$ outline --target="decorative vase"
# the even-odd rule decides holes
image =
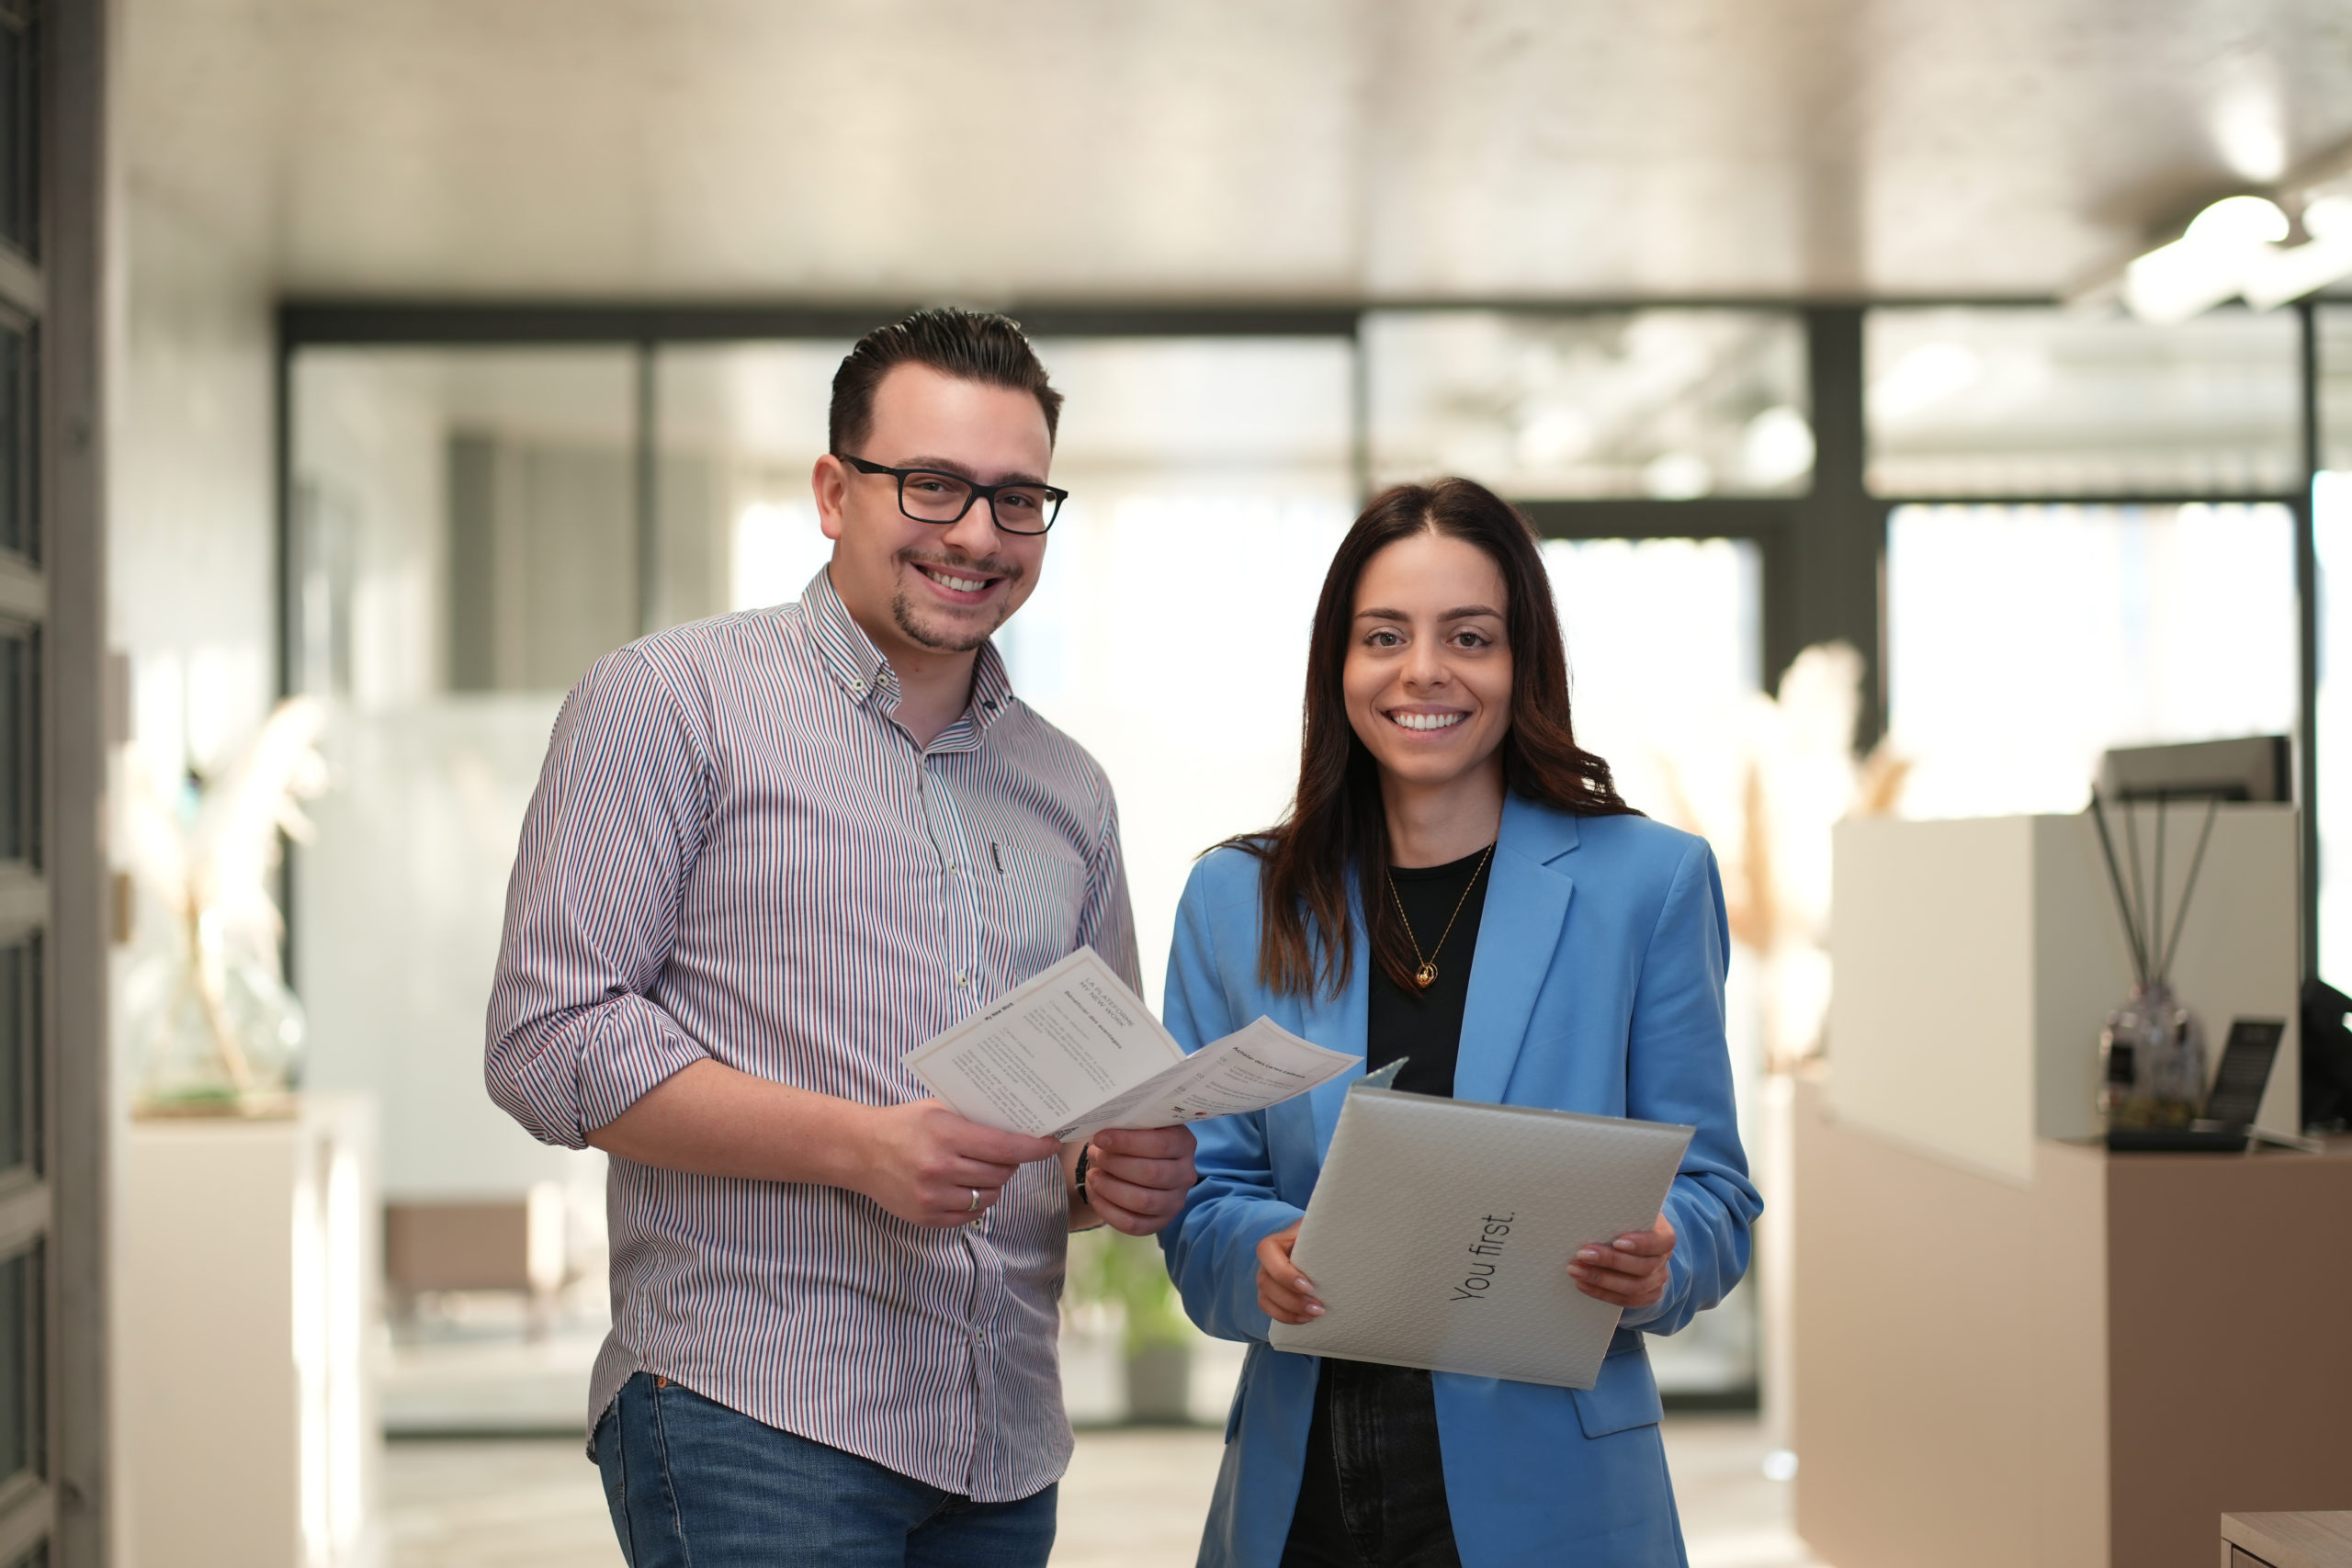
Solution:
[[[305,1032],[301,1009],[273,968],[260,963],[207,964],[200,961],[175,965],[151,979],[149,1001],[132,1006],[132,1028],[139,1065],[135,1108],[143,1116],[277,1115],[290,1113],[293,1090],[299,1082]]]
[[[2110,1129],[2145,1129],[2186,1126],[2198,1115],[2206,1080],[2203,1031],[2196,1015],[2179,1004],[2168,982],[2158,980],[2137,986],[2125,1002],[2109,1015],[2100,1039],[2101,1077],[2098,1105],[2104,1125]]]

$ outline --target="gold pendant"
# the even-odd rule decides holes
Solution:
[[[1437,977],[1437,968],[1433,962],[1424,962],[1416,972],[1415,978],[1417,985],[1419,988],[1425,989],[1431,986]]]

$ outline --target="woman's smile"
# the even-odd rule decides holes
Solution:
[[[1388,709],[1385,715],[1394,723],[1406,730],[1424,733],[1448,730],[1457,727],[1469,716],[1461,710]]]

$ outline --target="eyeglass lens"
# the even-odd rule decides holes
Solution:
[[[901,507],[908,515],[921,521],[945,524],[958,520],[969,507],[974,493],[972,485],[949,475],[917,470],[903,476],[900,491]],[[998,490],[992,498],[996,525],[1005,532],[1026,534],[1043,533],[1052,522],[1057,506],[1044,487],[1010,487]]]

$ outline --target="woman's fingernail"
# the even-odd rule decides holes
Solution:
[[[1311,1316],[1319,1316],[1323,1314],[1325,1310],[1319,1303],[1310,1303],[1306,1305],[1306,1312]]]
[[[1577,1260],[1585,1262],[1593,1262],[1599,1260],[1600,1254],[1596,1248],[1588,1247],[1579,1251],[1577,1255]]]
[[[1631,1252],[1634,1247],[1634,1241],[1629,1238],[1620,1237],[1612,1245],[1617,1250]]]
[[[1304,1276],[1295,1276],[1294,1282],[1294,1288],[1303,1292],[1311,1292],[1314,1288],[1312,1282]]]

